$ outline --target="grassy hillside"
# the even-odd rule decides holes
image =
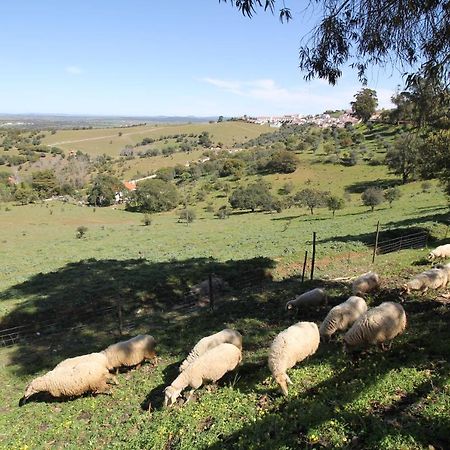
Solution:
[[[179,223],[177,211],[152,215],[152,225],[143,226],[143,215],[118,209],[81,207],[56,201],[24,206],[1,205],[2,235],[0,285],[0,330],[20,326],[21,341],[0,350],[0,426],[0,448],[153,448],[158,449],[287,448],[339,448],[396,449],[449,448],[450,366],[450,336],[448,304],[434,292],[408,298],[404,305],[408,318],[407,332],[395,340],[391,352],[372,350],[355,357],[343,353],[341,338],[321,345],[317,353],[288,372],[293,382],[288,399],[281,396],[266,366],[267,349],[276,334],[299,319],[321,323],[329,308],[287,314],[284,303],[295,295],[318,285],[328,289],[331,307],[345,300],[350,292],[349,282],[341,280],[372,269],[381,274],[382,288],[367,299],[371,307],[385,301],[400,301],[400,285],[411,275],[430,267],[424,258],[428,249],[413,249],[377,256],[374,264],[370,263],[376,223],[380,221],[383,238],[420,229],[430,232],[429,247],[447,241],[449,218],[447,200],[435,181],[425,192],[419,181],[398,187],[403,196],[390,207],[386,202],[371,212],[361,204],[360,195],[367,186],[393,186],[399,181],[384,166],[361,163],[351,167],[321,162],[325,156],[320,149],[299,154],[300,165],[293,174],[266,175],[274,193],[290,180],[296,191],[308,185],[347,198],[346,206],[334,216],[325,208],[318,208],[312,217],[306,208],[293,207],[278,213],[236,211],[226,220],[217,219],[213,212],[228,202],[225,190],[216,188],[218,181],[235,186],[257,180],[256,174],[239,180],[204,177],[197,182],[180,186],[183,195],[195,199],[201,189],[207,195],[190,203],[198,216],[192,224]],[[71,400],[54,400],[42,395],[21,408],[17,405],[27,383],[66,357],[100,350],[111,343],[139,333],[151,333],[158,341],[159,364],[121,373],[111,396],[87,396]],[[225,376],[218,386],[198,390],[193,403],[162,409],[163,389],[176,377],[178,364],[199,338],[226,327],[238,328],[244,335],[244,360],[238,370]],[[206,278],[214,272],[229,282],[231,289],[218,298],[214,312],[191,305],[188,295],[189,287]],[[300,283],[305,249],[310,253],[313,230],[318,238],[315,280]],[[181,153],[172,158],[152,157],[144,160],[174,163]],[[379,143],[368,144],[369,150],[382,157]],[[75,238],[78,226],[88,227],[84,238]],[[0,334],[10,341],[18,338],[13,331]],[[122,337],[117,313],[120,304],[122,315]]]
[[[240,122],[221,122],[223,123],[187,124],[166,124],[150,125],[126,128],[115,128],[84,130],[60,130],[54,135],[48,134],[42,144],[56,146],[66,151],[75,151],[80,150],[91,155],[106,154],[112,156],[118,156],[120,151],[127,145],[135,145],[146,137],[158,138],[162,136],[184,133],[191,134],[199,134],[204,131],[208,131],[212,136],[214,142],[221,142],[228,147],[237,142],[256,137],[263,133],[272,130],[267,126],[263,126]]]

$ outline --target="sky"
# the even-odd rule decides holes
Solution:
[[[306,81],[298,66],[298,54],[301,38],[311,27],[315,16],[310,10],[304,11],[305,0],[285,0],[292,10],[294,19],[282,25],[276,15],[260,12],[250,20],[229,4],[213,0],[89,0],[16,0],[0,2],[0,41],[2,45],[2,66],[0,72],[0,113],[29,113],[145,116],[160,115],[228,116],[253,115],[315,114],[331,109],[348,109],[354,95],[362,86],[353,70],[344,67],[344,74],[335,87],[322,80]],[[390,98],[402,80],[398,71],[374,69],[369,72],[368,88],[376,89],[380,107],[391,108]]]

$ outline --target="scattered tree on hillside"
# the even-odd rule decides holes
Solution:
[[[361,197],[362,201],[365,206],[369,206],[371,209],[371,211],[374,211],[375,206],[379,205],[379,204],[383,203],[384,199],[384,194],[382,189],[378,188],[371,187],[367,189],[362,193]]]
[[[76,238],[80,239],[84,237],[88,229],[86,226],[78,226],[77,229]]]
[[[16,187],[16,188],[13,194],[15,200],[17,201],[22,205],[26,205],[26,204],[35,202],[38,198],[36,193],[30,186],[23,183],[21,183],[20,186]]]
[[[273,204],[274,200],[272,195],[270,192],[268,183],[262,182],[257,182],[244,187],[240,187],[233,191],[229,199],[230,204],[233,209],[249,209],[253,212],[259,208],[265,209],[269,204]]]
[[[210,133],[206,131],[204,131],[199,135],[198,140],[198,144],[203,147],[207,148],[213,145],[213,143],[210,136]]]
[[[329,193],[314,189],[306,188],[297,193],[294,198],[297,204],[299,205],[308,207],[313,216],[315,208],[325,206],[327,201],[328,194]]]
[[[335,216],[335,212],[344,208],[345,204],[345,200],[344,199],[337,196],[332,195],[328,197],[326,202],[327,202],[328,209],[332,211],[333,215],[333,217]]]
[[[354,95],[355,101],[351,102],[352,110],[355,116],[361,119],[365,124],[369,120],[371,116],[375,113],[378,103],[376,91],[371,89],[365,88]]]
[[[245,163],[241,160],[234,158],[228,158],[223,161],[222,165],[219,170],[219,176],[222,177],[232,176],[236,178],[240,178],[244,174],[245,168]]]
[[[419,151],[420,171],[422,177],[427,179],[434,178],[438,178],[442,185],[446,194],[450,197],[450,130],[442,130],[437,132],[430,134],[420,147]]]
[[[175,208],[179,203],[179,195],[177,190],[173,184],[159,179],[150,179],[137,183],[137,189],[132,193],[131,193],[126,205],[126,209],[130,211],[147,212],[157,212],[168,211]]]
[[[448,79],[448,56],[450,52],[448,2],[435,0],[431,1],[413,0],[406,2],[402,0],[365,0],[317,0],[302,11],[302,16],[312,14],[310,9],[314,10],[314,16],[318,18],[312,30],[306,33],[299,51],[300,69],[306,72],[305,79],[322,78],[334,85],[343,73],[341,69],[350,60],[355,61],[350,65],[357,70],[360,79],[365,82],[367,69],[372,65],[389,66],[395,65],[404,71],[405,67],[437,78]],[[232,4],[244,15],[250,17],[260,8],[273,12],[280,3],[279,16],[282,21],[294,19],[288,1],[266,0],[220,0]]]
[[[419,147],[421,146],[422,142],[416,133],[403,133],[397,137],[392,148],[388,149],[385,159],[386,163],[393,173],[402,177],[402,183],[406,184],[418,169],[418,163]]]
[[[391,187],[393,188],[389,188],[384,191],[384,197],[388,202],[390,207],[392,207],[392,203],[400,198],[402,194],[399,188],[397,187]]]
[[[34,172],[32,176],[32,181],[31,185],[32,187],[40,198],[46,198],[51,196],[57,194],[59,190],[59,186],[58,181],[53,170],[49,169],[47,170],[42,170]]]
[[[290,173],[294,172],[297,168],[298,163],[298,159],[295,154],[288,152],[290,151],[283,150],[275,153],[267,163],[265,167],[266,171],[270,173]]]
[[[90,205],[103,207],[108,206],[114,203],[115,199],[115,193],[123,189],[123,185],[121,181],[117,178],[113,176],[104,174],[100,174],[95,177],[89,190],[87,200]]]

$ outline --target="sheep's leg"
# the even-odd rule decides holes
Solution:
[[[119,385],[119,383],[116,375],[112,374],[110,374],[108,380],[111,384],[118,385]]]
[[[292,385],[293,385],[293,383],[287,374],[285,374],[285,378],[287,382],[288,383]]]
[[[188,394],[186,398],[185,404],[187,404],[191,399],[195,390],[196,389],[191,389]]]

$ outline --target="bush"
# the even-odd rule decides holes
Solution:
[[[383,190],[379,188],[375,188],[371,187],[372,188],[368,188],[362,193],[361,197],[362,201],[365,206],[369,206],[371,207],[371,211],[373,211],[375,207],[383,202],[385,198],[384,199],[384,194]]]
[[[86,233],[88,229],[86,226],[78,226],[77,229],[76,238],[80,239],[83,238]]]
[[[185,221],[187,225],[188,224],[191,223],[195,220],[196,216],[196,214],[194,210],[190,208],[186,208],[180,211],[179,220],[181,221]]]
[[[142,220],[144,226],[148,226],[152,224],[152,218],[149,214],[145,214]]]

